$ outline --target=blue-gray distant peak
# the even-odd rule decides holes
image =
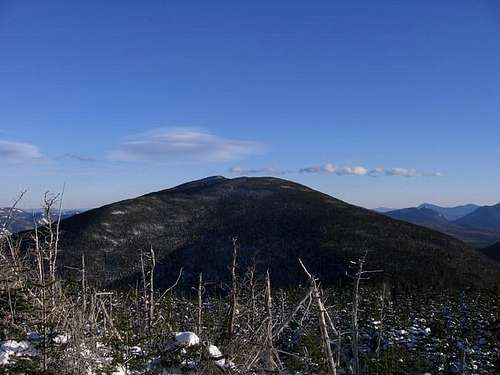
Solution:
[[[444,216],[448,220],[453,221],[461,218],[477,210],[481,206],[474,204],[469,204],[453,207],[444,207],[428,203],[424,203],[417,207],[420,208],[425,208],[430,209]]]

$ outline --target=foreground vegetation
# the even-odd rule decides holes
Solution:
[[[32,248],[25,252],[15,237],[4,235],[0,241],[0,373],[91,374],[178,374],[183,373],[232,374],[270,373],[297,374],[393,374],[458,373],[490,374],[499,371],[499,319],[500,301],[498,291],[418,291],[373,281],[369,277],[382,271],[369,269],[369,254],[352,260],[351,283],[338,288],[324,289],[316,278],[302,265],[304,283],[293,289],[273,289],[272,274],[257,274],[254,267],[238,268],[239,244],[236,238],[233,242],[233,257],[227,268],[230,283],[221,285],[205,279],[201,273],[190,291],[181,287],[183,276],[182,269],[170,288],[159,290],[154,285],[157,262],[154,249],[142,252],[140,258],[141,275],[134,287],[126,290],[103,290],[88,281],[85,256],[81,260],[81,267],[70,270],[77,276],[71,281],[58,277],[59,236],[57,215],[51,213],[59,197],[47,195],[45,201],[47,223],[35,229]]]

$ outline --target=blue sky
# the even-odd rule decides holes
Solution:
[[[37,207],[45,190],[57,191],[66,183],[65,206],[70,207],[92,207],[210,175],[275,175],[304,183],[352,203],[368,207],[406,207],[426,201],[447,205],[469,202],[488,204],[500,202],[500,4],[496,1],[445,0],[441,1],[237,1],[0,1],[0,205],[8,205],[20,190],[29,189],[24,207]]]

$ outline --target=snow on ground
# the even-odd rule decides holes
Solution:
[[[0,366],[4,366],[9,364],[13,358],[10,357],[21,357],[23,356],[28,357],[37,355],[37,351],[32,347],[30,343],[26,341],[22,341],[8,340],[0,344]]]
[[[209,345],[208,350],[209,353],[212,358],[217,358],[222,357],[222,354],[218,347],[214,345]]]
[[[208,352],[211,358],[214,359],[214,362],[217,366],[222,368],[227,367],[232,367],[232,363],[228,362],[226,364],[226,359],[224,358],[222,353],[217,346],[213,345],[209,345],[208,348]]]
[[[175,341],[177,346],[185,347],[189,347],[198,345],[200,344],[200,340],[198,336],[195,333],[191,332],[179,332],[175,333]]]
[[[127,370],[124,366],[120,365],[113,371],[112,375],[126,375],[128,374]]]
[[[57,336],[53,338],[54,343],[59,344],[67,344],[69,340],[70,336],[69,335],[65,335],[61,334],[62,335],[57,335]]]

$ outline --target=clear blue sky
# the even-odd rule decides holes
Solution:
[[[66,207],[91,207],[211,175],[276,175],[298,181],[360,206],[408,207],[425,201],[448,205],[469,202],[488,204],[500,202],[500,4],[497,0],[389,1],[205,1],[0,1],[0,205],[8,205],[20,190],[30,189],[23,206],[37,206],[44,190],[58,190],[66,182]]]

